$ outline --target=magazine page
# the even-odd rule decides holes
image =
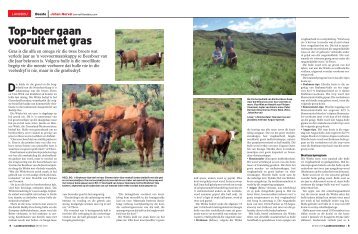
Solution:
[[[257,233],[356,233],[356,212],[357,177],[355,105],[356,93],[355,45],[357,40],[354,30],[356,23],[351,4],[339,6],[309,2],[290,6],[285,2],[225,2],[223,6],[213,1],[191,3],[190,7],[183,3],[159,1],[147,2],[141,0],[136,2],[95,3],[81,4],[77,1],[54,4],[42,2],[7,2],[1,12],[3,21],[1,47],[2,101],[2,122],[7,124],[3,139],[6,154],[2,168],[2,233],[96,233],[100,232],[163,233],[199,232],[206,233],[230,232]]]

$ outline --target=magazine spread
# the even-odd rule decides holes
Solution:
[[[32,1],[6,3],[2,9],[1,45],[2,103],[2,122],[7,124],[3,139],[6,155],[2,164],[2,233],[97,233],[101,232],[162,233],[196,232],[201,233],[357,233],[357,171],[355,118],[356,80],[356,24],[352,4],[337,6],[308,2],[294,9],[281,0],[280,5],[256,2],[227,2],[222,5],[208,0],[209,7],[196,2],[187,10],[185,4],[163,2],[131,2],[74,4],[66,3],[55,5]]]

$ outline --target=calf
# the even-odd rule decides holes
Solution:
[[[109,151],[110,143],[111,133],[110,129],[98,124],[92,131],[91,135],[93,151],[95,156],[95,169],[98,169],[98,154],[101,154],[102,158],[101,159],[102,168],[105,169],[105,164],[106,156]]]
[[[75,107],[76,103],[78,103],[78,101],[77,94],[75,92],[71,92],[68,97],[70,105],[71,108],[71,106]]]
[[[147,64],[152,65],[157,64],[158,68],[160,68],[160,65],[162,61],[162,57],[164,53],[162,52],[156,52],[158,53],[149,56],[145,56],[141,58],[141,68],[144,69],[144,68]]]
[[[64,135],[63,135],[65,143],[66,150],[66,154],[68,158],[70,157],[70,153],[71,145],[72,144],[74,149],[73,156],[73,161],[77,160],[76,159],[77,154],[76,143],[81,144],[82,144],[82,156],[84,160],[85,158],[85,145],[87,138],[87,134],[86,130],[88,122],[87,121],[81,122],[73,120],[70,120],[65,123],[64,130]]]
[[[143,167],[144,161],[144,152],[145,150],[146,158],[146,164],[149,168],[149,160],[153,162],[153,149],[154,141],[156,137],[156,133],[153,129],[148,127],[148,122],[145,117],[140,117],[138,121],[138,125],[135,136],[135,139],[139,153],[140,159],[140,163],[141,167]]]
[[[235,130],[227,131],[229,130],[223,131],[222,130],[215,128],[210,128],[206,133],[206,135],[211,136],[215,135],[216,137],[216,143],[214,146],[214,147],[213,151],[217,150],[218,155],[220,156],[220,152],[224,153],[223,154],[224,159],[225,158],[228,148],[230,144],[234,139],[235,141],[235,135],[237,135],[239,133]]]
[[[125,51],[121,49],[121,50],[116,51],[117,55],[121,58],[121,70],[123,66],[124,63],[126,68],[127,68],[127,64],[133,62],[134,68],[136,67],[136,63],[138,62],[138,51],[136,50],[131,50]]]
[[[200,148],[200,155],[199,157],[201,160],[204,153],[204,160],[206,160],[208,154],[210,160],[214,147],[216,144],[216,139],[217,139],[216,135],[201,135],[198,140],[199,150]]]

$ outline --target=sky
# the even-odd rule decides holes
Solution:
[[[296,25],[295,18],[194,18],[193,26],[193,30],[206,30],[210,31],[223,28],[228,28],[235,31],[244,32],[248,33],[249,32],[269,34],[282,33],[288,33],[296,31]]]

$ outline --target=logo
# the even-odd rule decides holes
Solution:
[[[31,17],[31,10],[8,10],[8,17]]]

